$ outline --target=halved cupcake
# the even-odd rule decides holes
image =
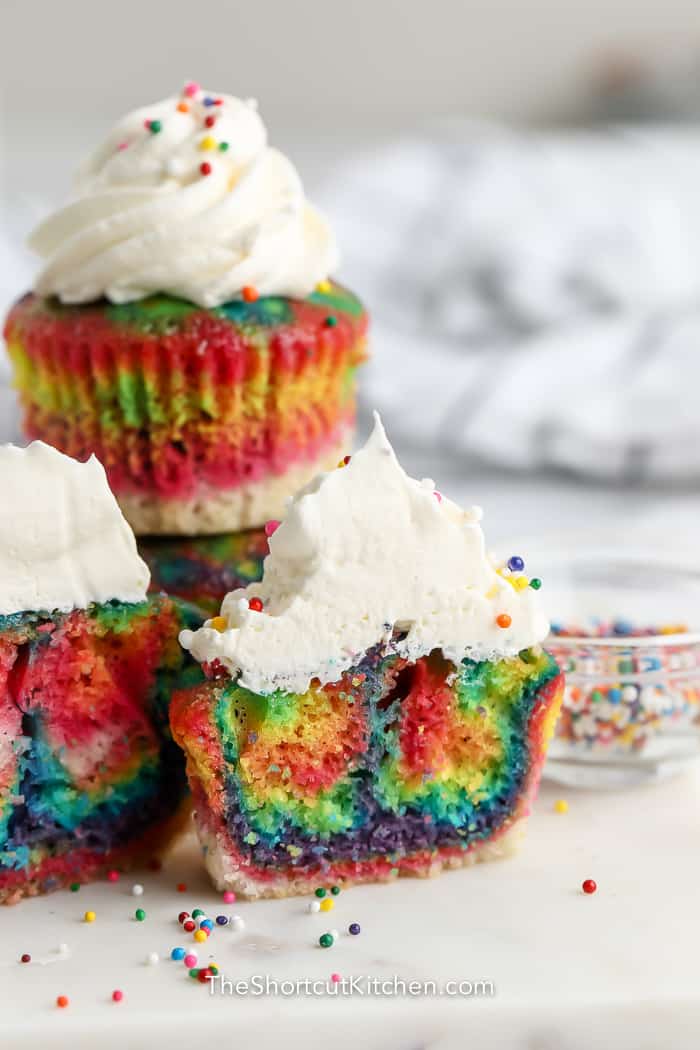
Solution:
[[[553,659],[540,648],[549,628],[519,556],[500,566],[486,557],[478,507],[464,511],[438,493],[432,481],[415,482],[402,471],[378,420],[369,442],[341,469],[322,475],[299,493],[272,539],[261,582],[227,595],[219,615],[195,632],[184,630],[180,641],[206,667],[209,681],[175,696],[171,709],[172,734],[184,750],[206,864],[217,886],[254,897],[306,892],[323,882],[386,880],[401,874],[426,874],[510,852],[536,789],[562,694],[562,678]]]
[[[355,370],[365,357],[367,315],[356,297],[327,278],[338,262],[335,241],[326,221],[306,201],[298,174],[285,156],[267,146],[265,129],[253,102],[209,93],[191,83],[177,96],[124,116],[80,173],[77,200],[47,220],[33,235],[31,244],[46,261],[33,292],[20,300],[7,317],[5,335],[23,408],[25,432],[81,459],[94,452],[105,466],[111,486],[133,528],[140,534],[211,534],[258,526],[282,513],[286,497],[320,470],[333,464],[349,441],[355,418]]]
[[[200,677],[199,669],[185,658],[177,640],[178,630],[202,621],[164,594],[146,597],[149,575],[96,459],[79,464],[39,441],[25,449],[0,447],[0,482],[4,498],[0,514],[0,902],[13,903],[21,898],[94,878],[110,868],[123,868],[156,854],[181,823],[186,788],[182,758],[169,733],[167,709],[172,689]]]

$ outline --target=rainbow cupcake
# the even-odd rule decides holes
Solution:
[[[535,793],[562,696],[563,680],[555,662],[540,646],[549,628],[518,556],[499,566],[485,555],[479,508],[463,511],[436,491],[433,481],[412,481],[401,469],[378,421],[369,442],[342,468],[321,476],[298,495],[271,539],[262,581],[227,595],[219,616],[181,635],[182,644],[203,664],[209,680],[175,695],[170,712],[173,736],[184,750],[206,865],[216,885],[253,898],[309,892],[319,885],[389,880],[401,875],[432,875],[445,868],[505,855],[512,850]]]
[[[164,594],[147,598],[148,573],[96,459],[80,465],[40,442],[26,448],[0,447],[0,479],[5,499],[0,521],[0,902],[13,903],[23,897],[86,881],[153,856],[168,841],[183,819],[186,788],[182,758],[169,733],[167,710],[172,688],[200,677],[199,669],[185,658],[176,638],[180,629],[201,622]]]
[[[81,460],[94,452],[104,465],[111,486],[133,528],[140,534],[208,534],[258,526],[282,513],[286,497],[321,469],[335,463],[352,434],[355,412],[355,370],[365,357],[367,317],[358,299],[327,278],[338,262],[334,239],[324,219],[306,202],[298,175],[288,159],[266,144],[266,132],[253,103],[207,93],[190,83],[182,95],[135,112],[122,119],[80,173],[77,199],[34,231],[31,244],[46,261],[33,292],[14,305],[6,321],[5,335],[23,408],[25,432]]]

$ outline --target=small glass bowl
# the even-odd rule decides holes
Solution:
[[[568,786],[614,788],[661,779],[680,772],[700,759],[700,570],[647,554],[600,549],[545,557],[542,572],[547,611],[552,622],[552,633],[545,644],[566,674],[565,695],[544,775]]]

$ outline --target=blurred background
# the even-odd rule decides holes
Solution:
[[[0,310],[29,285],[35,268],[23,242],[33,224],[68,194],[74,169],[124,111],[175,93],[191,77],[213,90],[257,98],[272,142],[294,159],[311,199],[329,213],[337,229],[344,260],[339,276],[361,295],[373,315],[372,361],[362,378],[363,415],[378,406],[407,470],[439,478],[440,488],[459,500],[485,506],[487,535],[495,542],[550,533],[643,540],[663,549],[694,548],[700,513],[700,9],[694,0],[591,0],[583,5],[551,0],[430,0],[294,0],[211,0],[204,6],[169,0],[121,0],[117,6],[83,0],[3,1],[1,19]],[[15,406],[4,363],[0,367],[0,437],[15,436]]]

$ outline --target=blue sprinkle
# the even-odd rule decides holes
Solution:
[[[608,690],[608,700],[614,704],[619,703],[622,699],[622,691],[616,688],[612,688]]]
[[[203,99],[203,102],[204,106],[209,107],[214,105],[214,99],[208,96]]]
[[[525,565],[524,560],[519,556],[515,555],[508,559],[507,565],[509,569],[513,572],[519,572],[523,571]]]
[[[174,947],[171,952],[171,959],[178,961],[182,960],[185,957],[186,951],[183,947]]]

